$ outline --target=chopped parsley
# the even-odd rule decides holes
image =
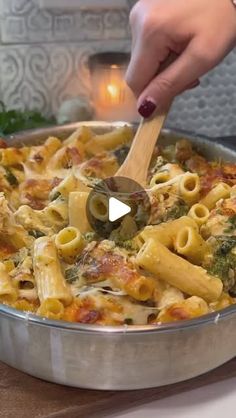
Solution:
[[[54,193],[51,198],[51,201],[55,201],[57,199],[61,197],[61,193],[58,191]]]
[[[18,131],[43,127],[48,126],[55,124],[55,119],[53,118],[44,117],[40,112],[32,110],[28,110],[22,111],[10,109],[11,110],[7,110],[3,102],[0,102],[0,135],[8,135],[14,133]]]
[[[153,175],[161,169],[164,165],[168,163],[168,160],[164,159],[162,156],[158,156],[151,170],[151,174]]]
[[[125,160],[127,156],[130,149],[128,146],[124,146],[120,148],[119,148],[114,151],[114,154],[116,158],[119,165],[121,165]]]
[[[72,266],[74,267],[67,268],[65,271],[65,277],[66,281],[70,284],[74,283],[78,278],[78,267],[76,266]]]
[[[228,292],[232,291],[236,285],[236,255],[232,253],[232,249],[236,246],[236,237],[218,236],[220,237],[215,237],[217,242],[213,257],[211,264],[207,269],[211,275],[219,277],[222,281],[224,286],[224,290]]]
[[[124,324],[129,325],[133,325],[133,319],[131,318],[125,318],[124,323]]]
[[[45,235],[42,231],[38,230],[31,230],[28,232],[30,236],[32,236],[37,239],[38,238],[45,236]]]
[[[217,240],[217,246],[215,254],[218,256],[222,256],[227,255],[235,246],[236,248],[236,237],[233,237],[221,236],[216,238]]]
[[[98,239],[97,234],[94,232],[87,232],[83,234],[83,238],[89,243],[93,241]]]
[[[174,205],[169,209],[166,212],[164,216],[164,220],[163,221],[165,222],[169,220],[174,220],[186,215],[189,211],[189,208],[185,203],[179,202],[178,203]]]
[[[117,240],[116,242],[115,240],[115,244],[120,247],[125,249],[126,250],[130,252],[138,252],[138,248],[135,242],[131,240]]]
[[[229,224],[228,228],[227,228],[223,231],[226,233],[235,232],[236,230],[236,215],[234,215],[228,219],[227,223]]]
[[[16,177],[13,173],[8,167],[4,167],[5,171],[5,177],[9,184],[13,187],[17,187],[19,184],[19,183]]]
[[[236,256],[232,254],[228,254],[226,257],[225,255],[214,257],[213,262],[211,266],[208,270],[209,273],[214,276],[218,276],[222,281],[224,286],[224,290],[226,291],[230,291],[234,286],[235,288],[236,280],[235,274],[236,268]]]

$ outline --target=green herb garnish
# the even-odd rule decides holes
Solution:
[[[182,203],[178,203],[174,205],[173,206],[173,207],[167,210],[165,215],[164,216],[164,222],[174,219],[174,220],[186,215],[189,211],[189,207],[186,204]]]
[[[5,171],[5,177],[9,184],[13,187],[17,187],[19,184],[19,183],[16,177],[13,173],[8,167],[4,167]]]
[[[74,266],[65,270],[65,278],[68,283],[71,284],[77,280],[78,278],[78,267],[76,266]]]
[[[121,165],[123,163],[127,156],[130,149],[128,146],[124,146],[120,148],[119,148],[114,151],[114,154],[117,160],[119,165]]]
[[[223,256],[227,254],[235,247],[236,247],[236,237],[235,237],[219,236],[221,237],[216,237],[217,241],[217,248],[215,254],[218,256]]]
[[[53,201],[54,201],[60,197],[61,197],[61,193],[57,191],[58,192],[55,192],[52,196],[50,200]]]
[[[97,234],[94,232],[87,232],[83,234],[83,238],[89,243],[93,241],[98,239]]]
[[[126,240],[122,241],[123,240],[118,240],[116,241],[115,239],[115,243],[117,247],[118,246],[125,249],[126,250],[132,252],[138,252],[138,248],[134,241],[130,240]]]
[[[226,233],[234,232],[236,229],[236,215],[233,215],[233,216],[229,218],[227,222],[229,225],[230,226],[223,231]]]
[[[45,236],[45,235],[42,231],[38,230],[31,230],[28,232],[30,236],[32,236],[37,239],[38,238]]]
[[[0,135],[8,135],[18,131],[30,129],[38,128],[55,124],[55,118],[47,118],[43,116],[40,112],[28,110],[24,111],[14,110],[7,110],[3,102],[0,102]]]
[[[236,247],[236,237],[219,236],[215,238],[217,243],[214,252],[213,258],[210,266],[206,268],[211,275],[219,277],[222,281],[224,286],[224,290],[228,292],[232,291],[235,287],[236,283],[236,255],[232,251],[233,248]]]

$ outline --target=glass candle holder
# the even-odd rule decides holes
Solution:
[[[112,121],[125,120],[123,121],[133,122],[138,120],[138,114],[136,108],[136,101],[131,91],[125,81],[125,75],[129,61],[131,55],[124,53],[119,53],[108,52],[104,53],[99,53],[94,55],[89,58],[89,66],[91,74],[91,78],[92,96],[97,120]]]

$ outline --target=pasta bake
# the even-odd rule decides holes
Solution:
[[[135,230],[135,220],[129,215],[125,216],[120,225],[112,231],[107,239],[102,239],[90,225],[86,210],[89,195],[99,181],[115,175],[128,153],[133,137],[132,128],[125,126],[105,134],[97,134],[84,125],[64,141],[51,136],[41,145],[10,147],[1,139],[0,148],[0,303],[50,319],[109,326],[159,324],[190,319],[223,309],[236,303],[236,164],[219,161],[208,161],[194,149],[189,141],[183,138],[178,140],[175,145],[156,147],[150,167],[145,189],[150,201],[150,210],[145,227],[130,239],[126,231]],[[91,209],[98,222],[102,222],[106,212],[106,203],[94,200]]]

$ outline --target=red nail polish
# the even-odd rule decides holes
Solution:
[[[152,115],[156,108],[156,104],[152,101],[149,99],[145,99],[147,100],[144,100],[138,110],[138,111],[144,118],[148,118]]]

